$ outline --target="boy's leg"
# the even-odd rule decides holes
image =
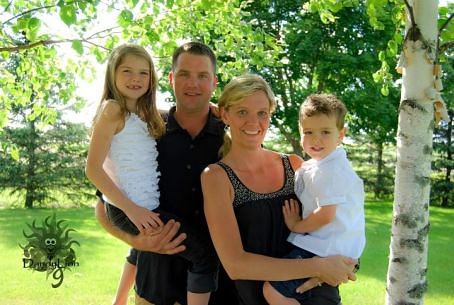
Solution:
[[[282,305],[297,305],[301,304],[295,299],[291,298],[289,298],[283,295],[272,286],[269,282],[265,282],[263,288],[263,293],[266,300],[270,305],[273,305],[277,304]]]

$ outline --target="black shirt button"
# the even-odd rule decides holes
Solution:
[[[187,164],[186,167],[189,171],[191,169],[191,165],[189,164]]]

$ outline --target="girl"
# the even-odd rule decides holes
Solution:
[[[176,217],[158,209],[159,201],[156,139],[160,138],[165,133],[165,124],[156,107],[156,90],[157,78],[151,57],[144,48],[136,45],[122,45],[114,50],[108,62],[102,98],[94,119],[86,168],[87,177],[102,193],[109,219],[118,227],[131,234],[147,233],[152,234],[161,228],[164,222]],[[188,305],[208,304],[210,294],[216,287],[216,275],[218,264],[214,250],[191,229],[182,225],[181,230],[189,235],[185,241],[186,249],[180,255],[192,263],[188,273]]]

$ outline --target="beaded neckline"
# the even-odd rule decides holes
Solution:
[[[284,168],[284,176],[285,182],[282,188],[276,191],[269,193],[261,193],[255,192],[251,190],[240,180],[231,167],[221,161],[217,162],[226,172],[232,184],[234,191],[234,197],[233,206],[238,207],[246,203],[260,200],[271,199],[287,195],[294,194],[294,172],[290,164],[289,159],[287,155],[281,155],[282,160]]]

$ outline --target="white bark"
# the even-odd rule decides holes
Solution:
[[[434,116],[433,103],[426,95],[427,89],[433,87],[433,50],[427,49],[428,45],[434,48],[437,35],[437,18],[438,0],[411,0],[407,1],[413,9],[415,21],[421,31],[424,42],[407,40],[404,46],[405,64],[402,68],[403,78],[397,137],[397,156],[393,218],[387,283],[386,304],[395,305],[403,305],[424,304],[423,298],[427,287],[426,283],[429,217],[429,202],[433,125],[434,127]],[[411,25],[410,17],[407,11],[407,32]]]

